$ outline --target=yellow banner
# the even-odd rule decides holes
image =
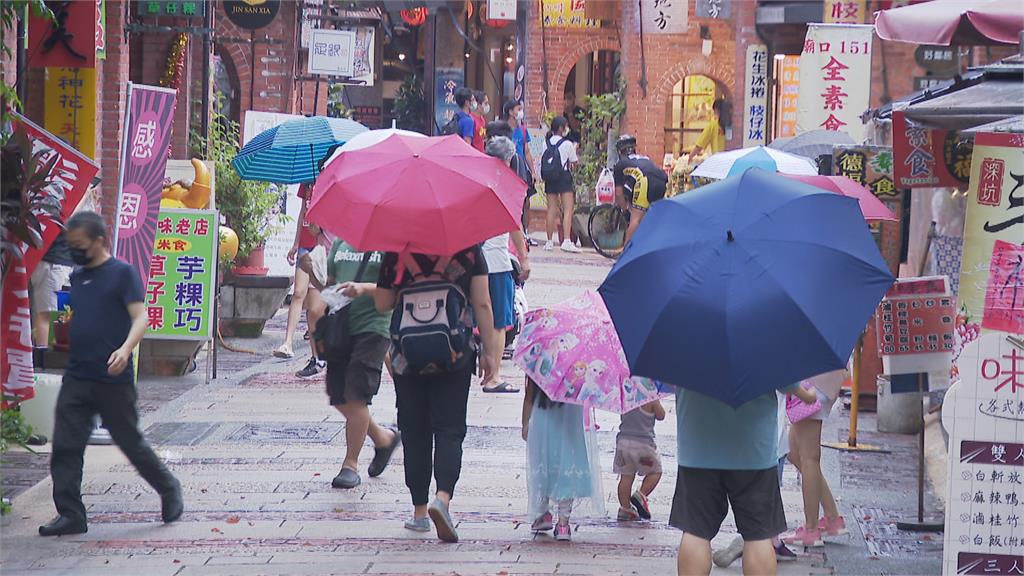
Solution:
[[[775,136],[779,138],[786,137],[792,137],[796,135],[796,131],[799,85],[799,66],[800,56],[788,55],[782,61],[780,68],[781,72],[778,76],[779,80],[779,94],[776,106],[777,131]]]
[[[823,4],[823,23],[865,24],[866,11],[866,0],[825,0]]]
[[[599,21],[586,18],[585,8],[586,0],[542,0],[542,23],[544,27],[555,28],[597,28],[601,26]]]
[[[981,133],[976,136],[968,191],[963,250],[959,286],[960,309],[967,314],[968,323],[981,323],[994,246],[998,239],[1017,245],[1024,243],[1024,159],[1024,136],[1018,134],[998,133]]]
[[[44,104],[44,128],[67,142],[92,160],[96,158],[95,134],[96,130],[97,93],[95,68],[45,68]]]

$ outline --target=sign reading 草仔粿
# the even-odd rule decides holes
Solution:
[[[961,574],[988,574],[1007,575],[1024,573],[1024,522],[1024,444],[1020,432],[1024,422],[1024,351],[1000,332],[983,332],[980,338],[967,344],[959,360],[960,382],[951,387],[946,396],[942,413],[943,427],[949,434],[949,450],[943,556],[943,574],[950,576]]]
[[[940,129],[932,129],[919,125],[907,118],[904,110],[894,110],[892,120],[895,182],[898,188],[931,187],[963,187],[968,183],[970,175],[973,144],[969,138],[962,137],[959,132]]]
[[[800,60],[799,90],[797,116],[797,133],[821,130],[845,132],[858,142],[863,140],[865,130],[860,116],[868,109],[871,83],[871,51],[873,26],[846,24],[809,24]]]
[[[766,119],[768,84],[768,68],[769,64],[767,46],[760,44],[747,46],[746,59],[746,95],[743,116],[743,146],[747,147],[763,145],[766,140]]]
[[[206,339],[213,336],[213,303],[219,242],[218,229],[218,212],[211,210],[183,210],[163,209],[157,219],[157,230],[145,297],[148,316],[147,338]]]
[[[95,158],[96,154],[95,138],[97,101],[96,74],[94,68],[46,68],[45,72],[44,109],[44,127],[50,132],[61,138],[90,158]]]
[[[121,146],[121,172],[118,189],[118,208],[114,228],[114,252],[117,257],[129,263],[138,273],[143,287],[147,283],[165,172],[177,90],[128,83],[128,108]]]
[[[970,322],[978,322],[983,318],[986,292],[990,277],[990,268],[996,243],[1000,240],[1017,245],[1024,243],[1024,135],[1004,133],[980,133],[976,135],[967,200],[960,278],[959,304]]]
[[[141,17],[153,17],[162,16],[192,18],[202,18],[205,14],[207,0],[141,0],[137,2],[137,14]]]

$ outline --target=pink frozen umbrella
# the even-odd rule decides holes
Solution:
[[[862,185],[845,176],[837,176],[781,174],[782,176],[800,181],[825,190],[857,199],[865,221],[877,221],[881,220],[894,221],[898,220],[895,214],[884,205],[872,192]]]

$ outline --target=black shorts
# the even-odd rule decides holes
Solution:
[[[731,504],[738,531],[746,542],[771,539],[784,532],[787,528],[776,467],[760,470],[720,470],[679,467],[675,492],[669,521],[670,525],[692,535],[711,541],[717,534]]]
[[[352,401],[364,402],[369,405],[379,390],[384,359],[390,345],[389,339],[375,332],[352,335],[352,346],[346,362],[328,362],[326,372],[326,389],[330,405],[337,406]]]

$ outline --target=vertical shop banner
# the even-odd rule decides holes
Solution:
[[[1024,335],[1024,245],[997,240],[994,246],[986,290],[982,324],[983,328]]]
[[[768,55],[767,46],[760,44],[747,46],[746,59],[746,95],[743,116],[743,147],[759,146],[766,143],[766,131],[768,83]]]
[[[174,339],[210,339],[213,334],[213,299],[215,295],[215,279],[217,274],[218,234],[218,212],[213,210],[183,210],[163,209],[157,218],[157,230],[146,296],[148,319],[147,337]]]
[[[682,34],[686,32],[688,27],[688,10],[689,0],[639,0],[640,18],[642,25],[642,33],[647,34]]]
[[[542,26],[550,28],[595,28],[600,27],[600,21],[586,18],[586,0],[541,0],[542,8],[541,12]]]
[[[0,389],[2,396],[0,405],[4,408],[34,397],[34,374],[31,309],[29,299],[29,274],[23,262],[16,261],[11,266],[2,284],[2,305],[0,305],[0,329],[3,335],[0,339]]]
[[[32,67],[75,67],[94,68],[96,60],[96,28],[97,24],[96,11],[96,0],[81,0],[68,2],[46,2],[54,16],[53,20],[32,13],[29,15],[28,38],[28,65]]]
[[[436,130],[439,132],[454,116],[458,110],[454,94],[456,90],[464,85],[464,70],[460,68],[437,68],[435,72],[435,88],[434,101]]]
[[[987,286],[990,278],[990,268],[997,240],[1016,245],[1024,244],[1024,135],[1004,133],[978,133],[975,138],[974,157],[971,168],[970,186],[968,190],[959,296],[961,310],[965,313],[969,322],[979,322],[983,319]]]
[[[871,83],[871,51],[873,26],[828,24],[809,24],[807,33],[800,59],[799,91],[797,117],[797,133],[823,129],[848,133],[857,142],[863,141],[864,127],[860,117],[868,109]]]
[[[778,76],[779,80],[778,97],[776,104],[776,138],[791,137],[796,135],[796,128],[798,104],[800,70],[799,72],[800,56],[786,55],[782,60]]]
[[[47,68],[45,72],[44,109],[44,127],[90,158],[96,158],[96,124],[97,98],[96,73],[94,68]]]
[[[939,129],[933,129],[922,126],[907,118],[904,110],[894,110],[892,116],[893,148],[895,159],[895,180],[898,188],[933,187],[947,187],[962,188],[968,184],[970,176],[973,142],[970,138],[962,137],[958,131]]]
[[[167,159],[176,97],[176,90],[129,83],[128,109],[121,145],[121,159],[117,218],[115,222],[114,250],[117,257],[129,263],[138,273],[143,287],[147,284]]]
[[[823,22],[827,23],[846,24],[864,24],[867,12],[866,5],[866,0],[824,0],[823,5]]]
[[[962,575],[1008,575],[1024,573],[1024,538],[1021,531],[1022,478],[1024,474],[1024,440],[1020,434],[1024,422],[1024,404],[1021,400],[1024,383],[1024,351],[1001,332],[983,332],[979,338],[967,344],[959,361],[960,381],[949,390],[943,404],[942,423],[949,436],[949,455],[947,469],[947,491],[943,553],[943,574],[947,576]]]

